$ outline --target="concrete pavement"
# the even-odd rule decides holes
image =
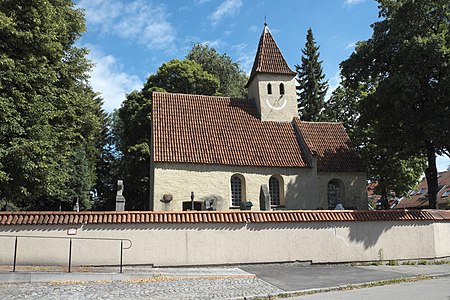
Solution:
[[[122,274],[118,274],[118,268],[85,268],[72,273],[56,272],[49,270],[42,272],[37,268],[25,269],[14,273],[0,267],[0,299],[15,299],[19,298],[46,299],[52,298],[59,299],[129,299],[133,298],[152,299],[242,299],[261,298],[283,294],[294,295],[302,291],[320,291],[337,289],[350,284],[355,285],[389,279],[413,277],[422,275],[443,277],[450,276],[450,264],[432,265],[366,266],[330,265],[305,265],[297,263],[288,263],[284,264],[265,264],[228,267],[168,268],[134,267],[125,267]],[[90,272],[80,272],[86,269]],[[330,293],[323,293],[324,297]]]

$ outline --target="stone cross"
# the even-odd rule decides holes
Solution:
[[[123,195],[124,186],[122,180],[118,180],[117,182],[117,186],[116,203],[116,211],[124,211],[125,209],[125,198]]]

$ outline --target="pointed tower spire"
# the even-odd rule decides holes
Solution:
[[[283,74],[288,75],[295,75],[296,73],[292,71],[285,60],[270,31],[266,23],[264,23],[264,29],[259,42],[257,51],[253,65],[247,85],[248,86],[253,79],[256,73]]]
[[[291,122],[293,118],[298,115],[297,108],[297,98],[295,86],[295,77],[296,73],[291,70],[272,36],[266,22],[264,28],[258,46],[254,62],[247,85],[248,91],[248,97],[255,102],[259,113],[259,117],[261,121]]]

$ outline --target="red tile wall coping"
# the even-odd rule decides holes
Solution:
[[[261,211],[245,212],[240,211],[236,212],[232,211],[208,212],[161,212],[139,211],[126,211],[118,212],[114,211],[98,212],[0,212],[0,225],[71,225],[94,224],[131,224],[172,223],[283,223],[296,222],[300,223],[307,222],[374,221],[425,221],[429,220],[440,221],[450,221],[450,211],[436,210],[406,210],[402,211],[398,210],[382,211],[359,211],[345,210],[341,211],[327,210],[322,210],[318,211],[275,211],[265,212]]]

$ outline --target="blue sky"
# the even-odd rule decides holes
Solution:
[[[95,64],[91,77],[91,84],[96,91],[101,93],[105,102],[104,108],[110,112],[119,107],[126,94],[134,90],[140,90],[147,77],[155,72],[161,64],[175,58],[183,59],[194,43],[207,43],[221,53],[225,53],[238,62],[247,73],[250,71],[265,18],[276,41],[291,68],[300,62],[301,50],[305,45],[307,29],[311,27],[316,41],[319,46],[323,69],[330,85],[330,92],[339,84],[339,63],[349,57],[357,41],[368,39],[372,33],[370,25],[376,21],[378,16],[377,2],[370,0],[285,0],[279,1],[269,0],[173,0],[168,1],[156,0],[75,0],[78,6],[85,9],[87,25],[87,30],[77,44],[90,49],[90,58]],[[445,169],[450,163],[450,159],[439,159],[439,170]]]

